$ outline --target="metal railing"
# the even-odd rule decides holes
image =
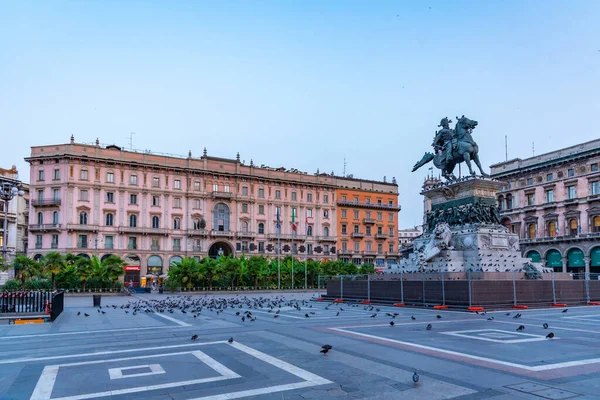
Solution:
[[[52,293],[49,291],[4,291],[0,293],[0,313],[13,314],[35,313],[44,314],[46,313],[46,305],[49,304],[52,298]]]
[[[397,303],[427,306],[444,306],[467,307],[475,306],[502,307],[538,306],[586,304],[600,302],[600,273],[541,273],[537,279],[529,278],[524,271],[516,271],[495,273],[463,272],[439,272],[424,273],[418,272],[406,273],[401,271],[397,273],[358,275],[318,276],[318,291],[325,290],[328,298],[347,300],[365,300],[386,303]]]

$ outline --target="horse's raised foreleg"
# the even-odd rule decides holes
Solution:
[[[473,159],[480,171],[482,176],[485,177],[489,177],[489,174],[485,173],[482,168],[477,152],[476,151],[473,155]]]

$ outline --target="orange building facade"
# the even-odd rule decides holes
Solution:
[[[398,203],[398,186],[394,179],[393,183],[358,180],[347,178],[338,178],[336,184],[336,220],[338,259],[356,264],[372,264],[376,267],[382,267],[397,263],[399,258],[398,245],[398,212],[402,209]]]

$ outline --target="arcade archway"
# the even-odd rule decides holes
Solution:
[[[210,258],[217,258],[221,255],[225,256],[232,255],[233,255],[233,248],[229,243],[220,241],[222,242],[216,242],[211,245],[208,253]]]

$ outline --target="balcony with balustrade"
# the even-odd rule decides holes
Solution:
[[[28,225],[30,226],[28,228],[30,232],[52,232],[50,231],[56,232],[61,230],[61,224],[36,224],[32,225]]]
[[[394,205],[365,202],[354,201],[342,200],[341,199],[336,202],[338,206],[349,207],[362,208],[382,210],[393,211],[397,212],[401,211],[401,205]]]
[[[59,198],[51,198],[47,199],[35,199],[31,200],[31,206],[38,208],[49,207],[57,207],[61,205],[61,199]]]
[[[365,236],[366,235],[362,232],[358,231],[359,232],[352,232],[351,237],[354,238],[364,238]]]
[[[194,237],[205,237],[208,235],[208,231],[205,229],[188,229],[187,232],[187,236]]]
[[[320,242],[330,242],[334,243],[338,240],[335,237],[331,236],[318,236],[317,239]]]
[[[212,198],[215,199],[225,199],[230,200],[232,197],[232,193],[230,192],[212,191]]]
[[[232,231],[225,231],[211,230],[210,232],[210,236],[216,238],[233,238],[234,236],[234,232]]]
[[[236,233],[236,237],[242,239],[250,239],[254,237],[255,235],[255,233],[250,231],[240,231]]]
[[[376,235],[375,233],[375,239],[380,240],[384,240],[388,239],[389,236],[386,234],[381,233],[377,233]]]
[[[97,232],[99,229],[99,225],[83,224],[74,224],[71,223],[67,224],[67,230],[69,231],[90,232]]]
[[[374,225],[376,222],[376,220],[371,218],[364,218],[363,220],[363,224],[368,225]]]

